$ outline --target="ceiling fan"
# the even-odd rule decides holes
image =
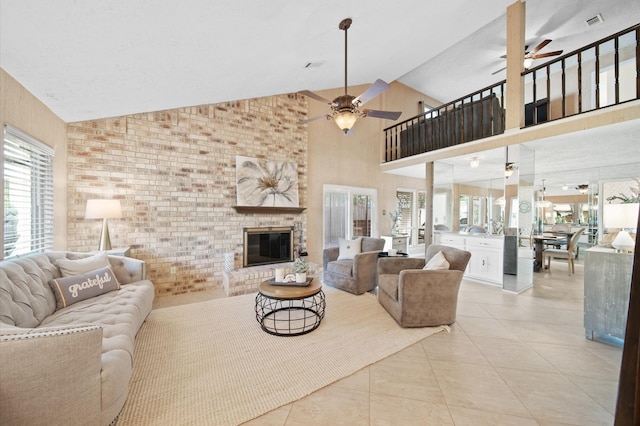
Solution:
[[[331,101],[317,94],[307,90],[300,91],[298,93],[327,104],[331,107],[333,113],[318,116],[298,122],[298,124],[304,124],[322,118],[333,120],[345,134],[349,134],[353,126],[359,117],[368,117],[381,118],[395,120],[400,117],[401,112],[396,112],[365,109],[360,110],[360,106],[364,104],[390,88],[389,84],[378,78],[370,87],[357,97],[347,94],[347,31],[352,23],[352,19],[346,18],[340,22],[339,29],[345,31],[345,93]]]
[[[531,51],[527,51],[528,47],[529,46],[525,46],[525,55],[523,59],[523,66],[526,70],[531,67],[533,60],[548,57],[557,56],[562,54],[563,50],[554,51],[545,53],[537,53],[547,45],[553,41],[549,39],[545,39],[540,43]],[[506,67],[504,67],[492,73],[494,75],[506,69]],[[506,55],[502,55],[501,58],[506,59]]]

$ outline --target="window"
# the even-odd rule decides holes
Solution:
[[[3,258],[34,252],[40,252],[53,249],[53,150],[42,143],[15,129],[5,125],[4,134],[4,160],[3,164],[4,178],[3,198],[4,202],[4,245]]]

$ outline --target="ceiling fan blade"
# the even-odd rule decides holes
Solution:
[[[495,75],[502,71],[506,70],[506,67],[502,67],[504,68],[501,68],[493,72],[491,75]]]
[[[319,115],[305,120],[301,120],[296,123],[299,124],[304,124],[321,119],[322,118],[330,119],[333,118],[329,115]]]
[[[357,97],[353,99],[352,103],[355,105],[361,105],[369,101],[390,88],[389,84],[378,78],[367,90]]]
[[[553,40],[547,39],[545,39],[545,40],[538,44],[529,54],[530,58],[531,57],[535,56],[537,52],[543,48]]]
[[[554,51],[546,53],[543,53],[535,55],[532,56],[531,59],[537,59],[546,57],[557,56],[562,54],[563,52],[563,50],[557,50],[559,51]]]
[[[397,120],[400,116],[403,113],[399,112],[385,111],[365,109],[361,112],[367,117],[382,118],[392,120]]]
[[[331,105],[332,103],[333,102],[319,95],[307,90],[302,90],[304,91],[299,91],[298,93],[308,97],[312,98],[321,102]]]

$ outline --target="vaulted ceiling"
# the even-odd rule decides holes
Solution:
[[[349,30],[348,85],[372,83],[377,77],[389,82],[396,80],[445,103],[506,78],[503,72],[491,74],[504,66],[506,35],[506,9],[514,0],[457,0],[429,2],[422,0],[328,0],[322,1],[262,0],[135,0],[0,0],[0,66],[66,122],[78,121],[294,92],[305,89],[316,91],[344,86],[344,34],[337,26],[347,16],[354,20]],[[527,0],[526,5],[526,42],[531,47],[548,38],[554,41],[544,49],[569,52],[640,22],[640,0]],[[591,178],[584,174],[589,168],[640,162],[640,149],[634,149],[640,136],[640,120],[620,128],[570,136],[576,144],[565,144],[561,156],[555,139],[531,144],[539,164],[554,165],[560,157],[560,169],[566,172],[557,182],[578,183]],[[604,157],[598,155],[603,139],[623,145]],[[501,149],[485,153],[484,165],[504,161]],[[464,157],[448,160],[462,169],[470,159]],[[585,21],[600,14],[604,22],[590,27]],[[537,168],[537,183],[554,171]]]
[[[505,78],[504,73],[490,74],[505,64],[500,57],[505,51],[505,11],[512,0],[458,0],[434,2],[419,0],[400,0],[392,3],[380,0],[329,0],[320,2],[288,0],[236,0],[232,1],[184,0],[179,2],[164,0],[96,0],[74,1],[26,0],[0,0],[0,66],[64,120],[68,122],[294,92],[305,89],[320,90],[341,87],[344,83],[344,36],[337,26],[343,18],[350,17],[354,20],[349,32],[349,85],[372,83],[377,77],[389,82],[396,80],[437,99],[448,101]],[[554,39],[549,48],[568,51],[640,22],[640,3],[636,0],[528,0],[527,5],[527,42],[534,45],[545,38]],[[600,12],[605,20],[601,25],[589,28],[584,21]]]

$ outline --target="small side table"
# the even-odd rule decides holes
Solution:
[[[273,285],[266,281],[262,282],[259,286],[255,301],[256,320],[264,331],[270,334],[280,336],[295,336],[309,333],[317,328],[324,316],[326,304],[321,282],[314,278],[308,286],[303,287],[295,286],[283,286]]]

